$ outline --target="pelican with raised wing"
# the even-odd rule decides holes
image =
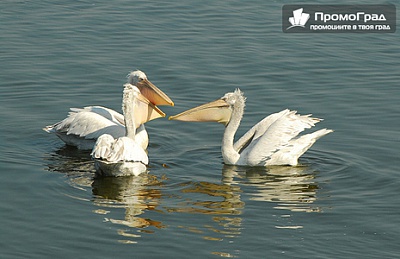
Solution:
[[[165,116],[165,114],[142,95],[138,88],[132,84],[126,83],[124,87],[122,106],[125,129],[125,136],[115,139],[111,134],[102,134],[97,140],[93,148],[91,155],[95,162],[96,171],[101,175],[110,176],[139,175],[147,170],[148,161],[148,157],[145,149],[138,144],[135,139],[137,125],[142,124],[150,120]]]
[[[68,145],[74,146],[85,150],[92,149],[98,137],[104,134],[108,134],[115,138],[122,137],[125,133],[124,116],[114,110],[100,106],[88,106],[83,108],[71,108],[68,117],[63,120],[52,125],[46,126],[43,130],[50,133],[54,133],[63,141]],[[128,74],[128,82],[138,88],[143,96],[145,96],[153,105],[174,105],[173,101],[163,92],[148,80],[144,72],[137,70]],[[137,128],[136,135],[136,143],[140,145],[145,150],[148,145],[148,134],[143,124],[136,124]]]
[[[169,120],[190,121],[198,122],[205,121],[211,121],[221,123],[225,125],[225,130],[222,141],[222,155],[225,164],[234,165],[257,166],[284,165],[290,165],[294,166],[298,164],[298,158],[303,154],[314,144],[316,140],[333,131],[329,129],[322,129],[315,132],[297,137],[302,131],[312,127],[322,119],[312,118],[311,115],[299,115],[296,111],[292,111],[287,109],[280,112],[269,115],[254,126],[234,144],[234,137],[243,116],[246,99],[241,91],[238,89],[233,92],[225,94],[222,98],[212,102],[204,104],[181,113],[170,117]]]

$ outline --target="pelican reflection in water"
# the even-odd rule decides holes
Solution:
[[[273,208],[292,211],[313,212],[320,212],[320,208],[312,204],[317,200],[317,191],[319,188],[315,180],[315,172],[307,166],[272,166],[267,168],[261,167],[248,167],[224,165],[222,174],[223,176],[222,183],[229,185],[249,186],[253,188],[250,194],[249,200],[264,201],[278,204]]]
[[[149,227],[154,227],[158,229],[167,227],[160,221],[149,219],[149,216],[143,217],[141,215],[148,211],[156,210],[160,203],[162,196],[161,191],[157,187],[163,183],[155,175],[146,174],[135,177],[105,177],[95,178],[92,184],[92,192],[95,197],[93,202],[100,208],[94,212],[101,214],[106,214],[107,216],[106,221],[116,224],[143,230]],[[125,208],[125,215],[123,219],[119,219],[107,211],[112,208]],[[125,235],[129,237],[128,231],[124,231]],[[150,230],[145,231],[149,233],[154,231]],[[122,232],[120,234],[124,235]]]
[[[294,229],[303,227],[297,225],[292,222],[286,222],[285,218],[289,212],[321,212],[320,208],[313,203],[317,200],[317,191],[319,188],[314,178],[316,173],[310,168],[306,166],[299,166],[295,167],[289,166],[253,167],[223,165],[222,172],[222,179],[220,183],[213,183],[204,181],[196,182],[194,181],[182,183],[180,191],[181,195],[179,198],[182,202],[165,208],[168,213],[184,213],[210,215],[215,224],[207,224],[207,226],[200,227],[195,225],[186,224],[181,227],[187,231],[199,234],[205,239],[218,241],[227,240],[240,236],[245,224],[241,215],[246,209],[246,201],[254,201],[267,202],[274,205],[270,209],[282,211],[282,218],[277,219],[279,225],[275,228],[285,228]]]
[[[190,232],[204,239],[212,241],[228,241],[240,236],[245,225],[242,215],[246,208],[246,203],[252,201],[274,204],[270,209],[281,211],[283,216],[291,212],[321,212],[320,208],[314,205],[318,198],[317,193],[319,187],[315,179],[316,172],[311,168],[306,166],[291,167],[287,166],[265,167],[250,167],[223,165],[220,182],[197,181],[182,182],[172,187],[165,176],[158,176],[150,174],[142,174],[138,176],[116,177],[93,177],[94,167],[89,158],[84,158],[76,155],[76,149],[63,147],[60,151],[50,157],[47,166],[49,170],[64,173],[68,176],[68,182],[75,188],[82,191],[70,196],[81,200],[92,202],[97,208],[93,212],[104,216],[106,225],[110,223],[119,226],[117,230],[123,243],[135,243],[139,241],[142,235],[156,233],[158,229],[176,227],[185,232]],[[209,217],[199,217],[201,224],[196,221],[185,221],[177,226],[170,221],[170,217],[183,218],[180,214],[204,215]],[[286,222],[287,218],[278,218],[279,227],[293,228],[293,222]],[[93,196],[87,197],[88,193],[92,192]]]

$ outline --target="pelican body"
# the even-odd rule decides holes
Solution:
[[[128,83],[124,85],[124,91],[123,95],[122,108],[124,115],[125,133],[123,137],[115,138],[109,134],[102,134],[97,140],[93,148],[91,155],[95,162],[96,171],[101,175],[110,176],[139,175],[147,170],[148,158],[146,151],[140,144],[135,141],[136,129],[136,125],[145,123],[150,120],[165,116],[166,115],[142,95],[137,87]]]
[[[82,108],[71,108],[68,117],[63,120],[52,125],[47,126],[42,129],[49,133],[54,133],[64,142],[68,145],[75,146],[80,149],[84,150],[88,150],[92,149],[98,137],[104,134],[109,134],[114,138],[118,138],[125,135],[125,127],[123,115],[111,109],[100,106],[89,106]],[[128,82],[138,88],[143,96],[145,96],[153,105],[174,105],[171,99],[163,92],[148,80],[146,75],[141,70],[131,72],[128,76]],[[148,134],[143,124],[137,124],[136,139],[136,143],[140,145],[145,150],[148,145]]]
[[[207,121],[218,122],[225,125],[225,129],[222,141],[222,147],[221,149],[224,163],[230,165],[257,166],[288,165],[294,166],[298,164],[298,158],[303,154],[314,144],[316,140],[333,131],[328,129],[322,129],[310,134],[307,134],[297,137],[302,131],[312,127],[322,119],[312,118],[311,115],[299,115],[297,112],[286,109],[280,112],[269,115],[254,126],[238,140],[234,144],[234,137],[243,116],[246,99],[241,91],[238,89],[233,92],[225,94],[221,99],[193,108],[169,118],[171,120],[202,122]]]

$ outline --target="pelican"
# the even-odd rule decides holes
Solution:
[[[83,108],[71,108],[68,117],[63,120],[52,125],[47,126],[42,129],[49,133],[54,133],[64,142],[68,145],[75,146],[80,149],[87,150],[92,149],[98,137],[104,134],[108,134],[115,138],[121,137],[125,135],[124,117],[123,115],[111,109],[100,106],[88,106]],[[173,101],[163,92],[148,80],[144,72],[137,70],[128,74],[128,82],[138,88],[142,94],[154,105],[174,105]],[[148,145],[148,134],[143,124],[136,124],[137,128],[136,137],[136,142],[145,150]]]
[[[125,136],[120,137],[115,139],[111,134],[102,134],[97,140],[92,150],[91,155],[95,162],[96,169],[99,174],[107,176],[138,175],[146,171],[146,167],[148,164],[148,157],[145,150],[135,141],[136,125],[142,124],[150,120],[165,116],[165,114],[154,105],[146,98],[141,93],[137,87],[131,84],[127,83],[124,87],[122,105],[123,115],[125,127]]]
[[[181,113],[170,117],[169,120],[190,121],[211,121],[221,123],[225,125],[225,129],[222,141],[222,155],[225,164],[232,165],[255,166],[289,165],[294,166],[298,164],[298,158],[303,154],[314,144],[316,140],[333,131],[329,129],[322,129],[310,134],[297,137],[300,132],[313,126],[322,119],[312,118],[311,115],[298,115],[297,112],[286,109],[280,112],[269,115],[254,126],[234,144],[234,136],[238,128],[243,115],[246,99],[240,89],[237,89],[233,92],[225,94],[222,98],[212,102],[204,104]]]

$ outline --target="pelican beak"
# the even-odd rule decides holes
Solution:
[[[174,106],[174,102],[162,91],[147,79],[143,79],[143,80],[137,83],[137,87],[138,87],[142,95],[148,99],[152,104],[157,105],[165,105]]]
[[[230,120],[231,115],[232,111],[228,103],[222,99],[219,99],[212,102],[204,104],[194,108],[188,110],[176,115],[169,117],[169,120],[187,121],[196,122],[218,122],[227,125]]]
[[[137,97],[135,105],[136,105],[137,112],[135,112],[134,116],[135,124],[138,125],[142,124],[148,121],[166,116],[164,112],[163,112],[143,95],[139,94]]]

